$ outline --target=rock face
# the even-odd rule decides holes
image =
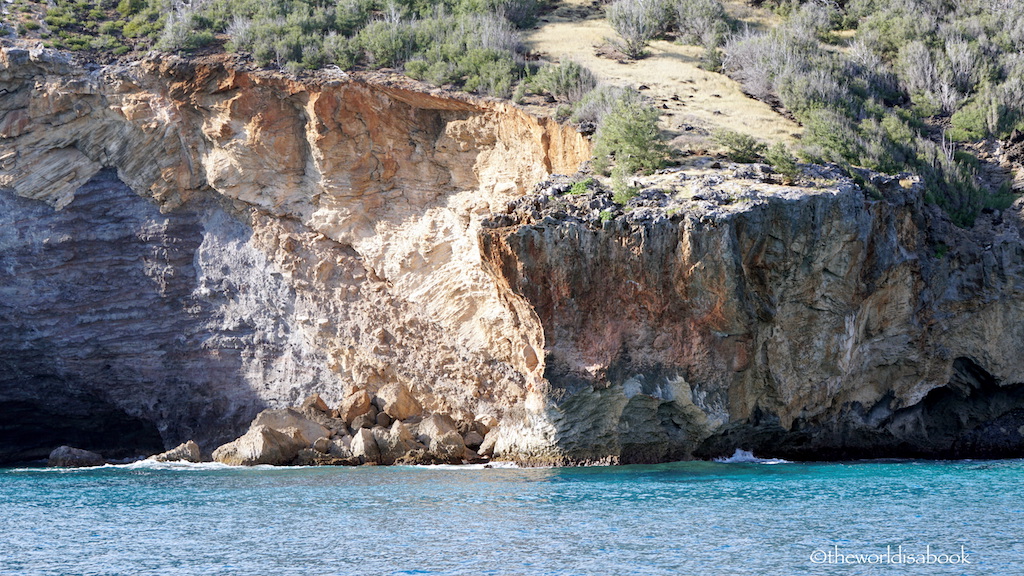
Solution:
[[[86,71],[59,53],[3,48],[0,58],[0,354],[0,461],[42,459],[56,446],[85,439],[112,457],[155,453],[190,439],[213,447],[237,436],[259,410],[294,405],[315,391],[331,406],[357,388],[374,393],[385,384],[400,383],[422,408],[471,418],[479,411],[501,414],[521,401],[534,374],[538,327],[505,306],[481,263],[477,239],[480,220],[552,171],[571,172],[588,154],[588,143],[573,130],[528,115],[507,104],[430,91],[383,76],[322,76],[299,81],[217,60],[188,62],[171,56]]]
[[[972,230],[954,228],[936,207],[924,204],[922,189],[911,181],[880,180],[885,199],[873,199],[842,178],[819,189],[797,190],[739,180],[733,185],[717,177],[687,184],[692,198],[681,202],[656,191],[639,196],[620,217],[605,221],[587,213],[600,199],[581,198],[582,213],[563,207],[561,219],[535,207],[539,199],[528,198],[484,232],[483,252],[510,296],[527,301],[544,327],[544,385],[532,391],[521,420],[502,419],[494,450],[537,462],[643,462],[699,456],[728,456],[738,446],[765,455],[802,459],[833,459],[894,456],[1020,456],[1024,450],[1024,255],[1022,201],[1006,212],[983,214]]]
[[[99,454],[89,451],[66,446],[60,446],[52,451],[49,455],[47,462],[47,466],[52,467],[90,467],[101,466],[105,464],[105,459]]]
[[[298,414],[314,426],[258,425],[217,453],[231,463],[355,462],[456,460],[466,455],[465,436],[480,442],[478,453],[528,463],[644,462],[731,454],[736,447],[788,458],[1024,455],[1024,254],[1021,207],[985,214],[971,231],[953,228],[910,179],[873,182],[885,198],[867,196],[848,179],[821,168],[812,188],[765,185],[771,174],[751,167],[664,176],[669,192],[648,188],[623,208],[602,191],[567,196],[567,182],[523,196],[550,173],[572,173],[590,152],[580,134],[502,103],[431,90],[386,76],[323,74],[298,80],[225,59],[186,61],[165,55],[127,65],[83,68],[54,52],[0,51],[0,438],[0,462],[44,457],[57,445],[74,444],[115,457],[156,453],[191,438],[212,447],[236,437],[261,410],[293,406],[318,393]],[[323,407],[340,405],[336,427]]]

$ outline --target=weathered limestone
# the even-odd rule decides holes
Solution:
[[[182,461],[196,463],[201,462],[201,454],[199,446],[194,441],[190,440],[170,450],[150,457],[150,459],[160,462],[173,462]]]
[[[366,461],[459,461],[480,436],[478,455],[542,464],[641,462],[730,454],[738,447],[789,458],[1024,455],[1024,229],[1020,206],[984,213],[970,231],[953,227],[912,179],[867,175],[883,197],[872,197],[831,167],[813,167],[815,185],[801,188],[765,184],[763,170],[746,167],[663,174],[626,207],[592,193],[571,197],[549,185],[523,197],[533,184],[552,172],[573,173],[590,148],[572,129],[531,117],[511,105],[429,90],[382,75],[319,76],[301,81],[220,59],[187,61],[169,56],[85,71],[49,52],[2,50],[0,60],[0,366],[0,420],[14,423],[18,446],[0,448],[0,461],[42,457],[77,434],[96,432],[98,450],[153,453],[192,438],[212,447],[237,436],[260,410],[298,404],[315,391],[322,396],[295,413],[273,413],[219,453],[222,461],[282,463],[356,457]],[[401,430],[414,424],[426,447],[410,447]],[[341,402],[337,421],[324,410]]]
[[[278,430],[262,424],[254,424],[243,436],[216,449],[213,453],[214,460],[226,464],[240,466],[249,466],[262,464],[277,465],[291,464],[302,450],[310,446],[298,428],[289,428]]]
[[[415,398],[404,384],[397,382],[391,382],[380,388],[377,393],[382,412],[394,420],[407,420],[419,415],[423,409],[419,401]]]
[[[365,389],[358,389],[344,397],[336,411],[337,417],[345,421],[347,424],[352,425],[354,420],[358,417],[368,413],[372,409],[370,396]]]
[[[365,463],[379,463],[381,459],[381,454],[373,432],[367,428],[361,428],[354,433],[350,447],[350,450],[353,456],[359,458]]]
[[[318,438],[331,436],[330,431],[325,427],[307,418],[293,408],[278,409],[261,411],[253,421],[251,426],[264,426],[281,431],[292,427],[298,431],[298,436],[307,447],[312,445]]]
[[[553,171],[570,172],[589,155],[587,140],[568,127],[532,117],[508,104],[445,93],[385,75],[318,76],[299,81],[272,72],[252,71],[226,57],[190,61],[168,56],[86,71],[52,52],[3,49],[0,60],[0,231],[0,362],[13,367],[0,376],[0,406],[18,410],[0,417],[26,427],[19,439],[41,438],[40,444],[0,453],[0,459],[41,457],[73,435],[42,439],[50,421],[76,421],[98,435],[112,419],[120,424],[108,440],[123,456],[173,447],[189,438],[213,447],[237,436],[260,410],[296,404],[315,391],[331,406],[358,388],[372,395],[389,382],[416,382],[414,398],[424,410],[469,414],[482,409],[500,415],[523,398],[528,379],[540,377],[521,355],[524,347],[536,348],[537,327],[502,302],[481,263],[476,234],[482,219]],[[63,390],[81,391],[81,402],[56,401]],[[22,410],[39,414],[37,419],[20,418]]]
[[[101,466],[105,464],[105,459],[99,454],[89,451],[66,446],[60,446],[51,452],[47,461],[47,466],[52,467],[90,467]]]
[[[435,414],[431,414],[422,420],[417,427],[420,440],[427,448],[429,454],[441,461],[452,463],[461,463],[466,447],[463,439],[459,434],[454,421],[451,417]]]

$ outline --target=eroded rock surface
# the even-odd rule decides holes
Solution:
[[[808,167],[801,187],[780,186],[764,167],[744,166],[665,172],[622,207],[600,188],[574,196],[563,178],[523,196],[551,173],[573,173],[590,151],[577,132],[530,116],[510,105],[430,90],[381,75],[322,75],[304,79],[247,69],[242,62],[158,57],[131,64],[85,69],[54,52],[4,49],[0,58],[0,390],[0,461],[42,458],[60,444],[81,445],[111,458],[155,453],[190,439],[211,447],[235,439],[259,411],[294,406],[318,392],[299,412],[312,428],[255,426],[220,458],[235,463],[427,462],[494,457],[529,463],[642,462],[731,454],[736,447],[789,458],[1024,455],[1024,249],[1020,206],[984,214],[972,230],[957,229],[931,205],[914,179],[868,176],[885,197],[871,197],[834,169]]]
[[[588,154],[587,142],[572,130],[530,116],[507,104],[433,92],[382,76],[323,76],[300,81],[218,60],[189,62],[168,56],[124,65],[85,69],[57,52],[4,49],[0,57],[0,380],[0,461],[42,458],[57,445],[85,437],[112,457],[155,453],[189,439],[214,447],[236,436],[262,408],[294,405],[314,391],[333,406],[349,392],[398,383],[412,395],[401,408],[442,412],[471,420],[477,412],[501,414],[522,400],[528,381],[541,379],[534,357],[541,348],[535,319],[507,308],[480,262],[477,235],[480,219],[553,171],[572,171]]]
[[[1024,227],[1021,201],[1008,211],[984,213],[971,231],[954,227],[937,208],[926,204],[914,179],[878,178],[885,198],[872,198],[835,171],[822,170],[810,187],[792,188],[764,183],[762,173],[742,166],[736,173],[672,173],[612,214],[602,214],[609,192],[566,195],[567,184],[552,183],[493,219],[482,237],[485,257],[510,294],[527,300],[544,327],[546,359],[544,388],[532,391],[520,420],[503,419],[495,450],[540,462],[651,461],[699,456],[728,456],[736,447],[788,458],[832,459],[895,456],[1018,456],[1024,453],[1021,416],[1024,411]]]

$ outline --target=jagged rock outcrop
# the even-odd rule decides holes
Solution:
[[[314,392],[323,396],[300,411],[316,426],[308,434],[256,425],[220,458],[235,463],[430,461],[476,457],[464,446],[472,431],[478,454],[530,463],[639,462],[731,454],[736,447],[789,458],[1024,455],[1024,249],[1020,206],[984,214],[972,231],[957,229],[932,206],[912,178],[873,180],[885,198],[874,198],[834,171],[818,167],[802,188],[773,185],[765,168],[702,168],[663,175],[623,208],[603,190],[572,196],[563,180],[520,198],[551,172],[573,173],[590,150],[580,134],[506,104],[433,90],[385,76],[326,73],[300,80],[224,58],[187,61],[166,56],[104,67],[78,65],[55,52],[3,49],[0,64],[0,461],[41,458],[57,445],[74,443],[112,458],[158,452],[191,438],[212,447],[237,437],[260,410],[294,406]]]
[[[211,447],[235,437],[261,408],[293,405],[313,391],[333,405],[350,391],[400,383],[423,409],[471,420],[477,412],[500,414],[520,402],[536,372],[540,328],[501,303],[493,279],[481,267],[477,239],[480,220],[552,171],[572,171],[588,154],[587,142],[573,130],[530,116],[508,104],[445,93],[381,75],[350,76],[332,72],[301,80],[249,69],[237,61],[158,57],[125,65],[81,66],[58,52],[4,48],[0,61],[0,387],[0,461],[43,458],[54,446],[84,437],[110,457],[151,454],[191,438]]]
[[[761,183],[761,176],[685,175],[641,193],[617,218],[600,217],[601,195],[563,196],[550,189],[512,205],[510,213],[494,219],[482,238],[485,256],[510,297],[526,300],[544,325],[546,383],[532,392],[518,423],[503,419],[495,452],[516,453],[538,462],[643,461],[730,454],[738,447],[789,458],[1004,456],[1024,453],[1024,259],[1022,201],[1007,211],[984,213],[971,231],[954,227],[937,207],[925,205],[921,188],[911,179],[878,178],[886,198],[874,199],[834,171],[816,188],[789,188]]]

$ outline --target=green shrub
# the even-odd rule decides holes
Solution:
[[[623,174],[630,174],[642,171],[649,173],[663,166],[668,147],[664,146],[658,125],[658,111],[647,103],[637,105],[626,99],[619,99],[602,119],[594,136],[594,168],[605,173],[613,158],[617,169]]]
[[[596,79],[589,69],[572,60],[568,60],[556,65],[544,65],[530,81],[531,87],[537,91],[548,93],[560,102],[574,103],[580,100],[597,85]]]
[[[729,21],[724,6],[717,0],[672,0],[670,4],[675,16],[680,41],[689,44],[703,46],[707,48],[715,48],[721,45],[730,29]]]
[[[773,170],[783,176],[785,183],[793,183],[800,174],[800,170],[794,158],[783,143],[778,143],[766,149],[764,155],[765,159],[771,166]]]
[[[713,140],[719,145],[727,149],[727,155],[732,161],[740,163],[749,163],[758,162],[767,149],[767,146],[754,138],[748,135],[729,130],[718,130],[713,135]]]
[[[576,123],[589,122],[599,124],[606,115],[620,102],[633,106],[643,106],[643,100],[641,95],[636,89],[602,85],[584,95],[584,97],[572,107],[571,120]]]
[[[587,178],[584,180],[575,182],[570,188],[568,192],[571,195],[581,195],[586,193],[589,191],[590,187],[594,185],[594,178]]]
[[[639,188],[628,184],[626,180],[626,170],[621,166],[616,166],[612,171],[612,200],[619,205],[625,205],[633,198],[637,196],[639,192]]]

